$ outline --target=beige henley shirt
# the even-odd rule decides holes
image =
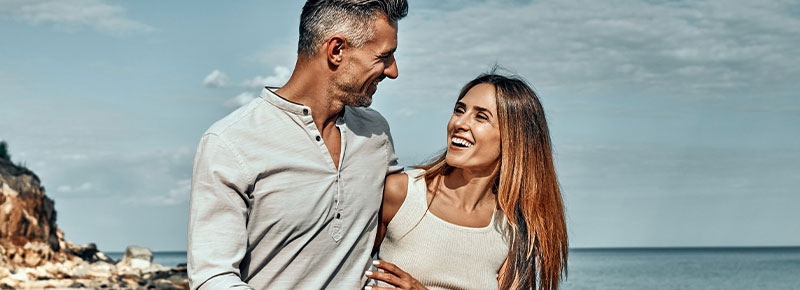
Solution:
[[[370,267],[370,251],[375,237],[378,212],[381,203],[385,174],[402,170],[394,152],[387,122],[378,112],[369,108],[346,107],[336,123],[341,135],[340,167],[336,168],[312,119],[310,108],[285,100],[265,87],[260,97],[218,121],[203,135],[196,153],[192,181],[188,242],[188,271],[192,289],[357,289],[365,284],[364,271]]]

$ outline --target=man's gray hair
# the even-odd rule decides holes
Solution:
[[[308,0],[304,5],[301,16],[298,50],[298,54],[305,56],[313,56],[330,35],[340,34],[346,38],[349,44],[355,47],[360,47],[372,38],[374,33],[371,24],[380,16],[384,16],[392,22],[396,22],[406,16],[408,11],[408,5],[407,0]]]

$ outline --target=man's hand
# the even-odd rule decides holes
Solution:
[[[377,260],[372,262],[380,271],[367,271],[365,274],[368,278],[387,283],[395,287],[390,288],[374,286],[366,286],[364,290],[390,290],[394,289],[411,290],[428,290],[423,285],[412,276],[395,265],[391,263],[381,260]]]

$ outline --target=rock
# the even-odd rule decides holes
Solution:
[[[174,286],[172,282],[166,279],[158,279],[153,282],[153,286],[155,286],[155,289],[161,290],[174,289]]]
[[[135,269],[147,269],[151,267],[153,256],[152,252],[148,249],[143,247],[135,246],[128,246],[126,250],[125,255],[122,260],[117,264]]]
[[[85,261],[90,263],[94,263],[100,261],[113,264],[116,262],[112,259],[108,257],[102,252],[98,250],[95,243],[89,243],[82,245],[69,245],[67,248],[67,252],[74,255],[79,257]]]
[[[27,281],[29,281],[28,276],[26,271],[19,271],[15,273],[14,273],[8,277],[12,279],[13,280],[22,282]]]
[[[54,252],[48,244],[41,242],[35,241],[26,243],[23,248],[24,252],[24,264],[29,267],[34,267],[39,265],[43,262],[53,260]]]
[[[84,288],[86,287],[83,283],[79,282],[74,282],[68,286],[66,287],[71,288]]]
[[[110,278],[116,271],[115,265],[100,261],[91,264],[90,268],[87,274],[88,276],[96,278]]]
[[[71,276],[78,277],[85,277],[89,275],[91,268],[91,266],[87,264],[82,264],[77,267],[73,268],[72,273],[71,271]]]
[[[56,254],[61,250],[56,221],[56,213],[53,201],[45,195],[44,187],[40,185],[39,178],[31,171],[26,168],[15,165],[9,160],[0,158],[0,249],[2,265],[35,267],[47,261],[53,261],[61,256]]]
[[[40,242],[46,244],[53,251],[60,250],[58,241],[56,221],[56,213],[53,201],[45,195],[44,188],[40,184],[39,178],[31,171],[26,168],[15,165],[9,160],[0,158],[0,199],[0,243],[7,249],[11,247],[22,247],[29,242]]]

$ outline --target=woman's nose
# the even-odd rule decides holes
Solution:
[[[465,130],[469,129],[469,123],[467,119],[465,114],[458,116],[454,116],[455,120],[454,121],[454,129],[458,130],[459,129]]]

